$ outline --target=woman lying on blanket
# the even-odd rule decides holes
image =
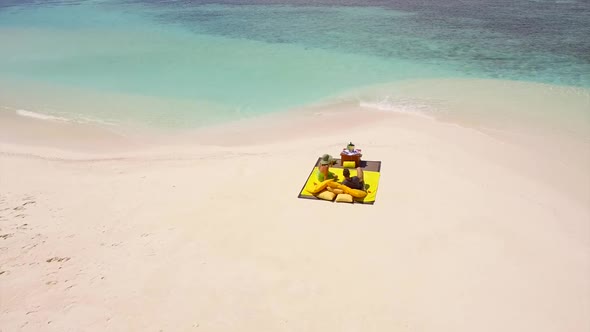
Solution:
[[[332,172],[329,171],[329,167],[334,163],[334,159],[328,154],[324,154],[320,160],[320,165],[318,168],[317,176],[317,180],[321,182],[327,179],[333,179],[338,182],[338,176]]]

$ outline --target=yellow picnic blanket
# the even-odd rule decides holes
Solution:
[[[373,204],[375,201],[379,183],[380,175],[380,162],[371,162],[374,163],[378,163],[377,167],[372,165],[371,169],[376,169],[374,170],[363,169],[365,187],[365,191],[367,191],[367,196],[362,199],[354,199],[358,203]],[[298,198],[318,199],[308,191],[311,190],[320,182],[317,178],[318,167],[314,166],[299,194]],[[338,181],[341,182],[344,178],[342,173],[344,168],[338,167],[331,167],[330,171],[338,176]],[[356,169],[350,169],[350,176],[356,176]]]

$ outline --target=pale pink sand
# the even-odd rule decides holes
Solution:
[[[188,134],[149,145],[96,131],[113,149],[109,152],[90,138],[86,144],[61,146],[55,137],[38,142],[15,130],[0,142],[0,331],[406,331],[553,331],[584,332],[590,330],[590,181],[588,153],[581,150],[574,165],[532,148],[466,128],[414,117],[365,112],[364,122],[346,131],[325,125],[343,117],[322,112],[299,118],[275,119],[271,131],[266,124],[233,125],[206,133],[222,142],[217,147],[202,134]],[[364,150],[364,159],[383,161],[378,197],[374,206],[338,204],[296,198],[316,158],[325,152],[335,154],[351,140]],[[36,126],[33,119],[17,126]],[[45,130],[56,124],[44,122]]]

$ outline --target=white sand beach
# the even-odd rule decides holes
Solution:
[[[531,138],[524,144],[515,137],[409,115],[350,109],[346,114],[324,110],[259,119],[164,139],[142,140],[139,136],[125,137],[94,127],[0,114],[0,331],[473,331],[556,331],[583,332],[590,328],[590,140],[577,140],[571,149]],[[363,150],[365,160],[382,160],[380,183],[375,205],[334,203],[296,198],[316,159],[326,152],[336,156],[350,140]]]

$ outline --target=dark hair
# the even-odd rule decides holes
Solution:
[[[350,176],[350,172],[349,169],[345,168],[343,171],[343,175],[344,177],[348,177]]]

